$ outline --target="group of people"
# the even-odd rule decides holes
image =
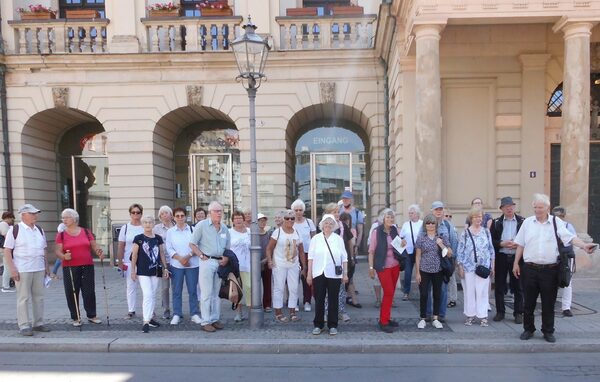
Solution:
[[[495,283],[496,322],[505,319],[505,295],[509,289],[514,294],[514,321],[524,327],[521,339],[531,339],[535,330],[533,314],[538,296],[542,298],[542,332],[547,342],[554,342],[554,308],[558,287],[558,238],[566,245],[573,245],[591,253],[595,246],[578,239],[572,226],[564,221],[565,210],[557,206],[550,215],[550,203],[547,195],[535,194],[533,204],[535,215],[525,219],[515,213],[515,204],[510,196],[501,198],[501,216],[495,219],[482,210],[482,200],[475,197],[460,236],[441,200],[432,202],[431,211],[422,220],[419,205],[409,205],[407,221],[398,229],[394,210],[383,209],[368,235],[369,277],[378,279],[375,288],[379,315],[378,328],[390,334],[400,325],[392,316],[393,298],[400,275],[404,270],[403,299],[408,301],[414,269],[419,292],[419,329],[424,329],[429,321],[436,330],[444,327],[447,308],[456,306],[456,279],[460,278],[464,294],[465,325],[488,326],[489,294],[492,277]],[[246,304],[250,306],[250,211],[237,211],[232,214],[232,228],[223,223],[223,205],[213,200],[207,208],[194,211],[195,225],[188,224],[186,209],[164,206],[159,209],[157,225],[153,215],[143,215],[143,207],[135,202],[129,208],[130,220],[119,231],[116,265],[126,279],[127,319],[135,317],[137,285],[142,289],[142,330],[146,333],[153,327],[160,326],[155,313],[156,292],[160,291],[164,319],[177,326],[183,318],[183,285],[185,281],[189,299],[189,319],[207,332],[221,330],[219,289],[221,285],[220,269],[231,261],[227,250],[233,251],[237,261]],[[257,215],[261,252],[262,300],[264,312],[274,312],[274,318],[279,324],[299,320],[299,289],[302,289],[304,311],[310,311],[314,296],[313,335],[319,335],[327,328],[330,335],[337,335],[339,320],[350,321],[345,304],[360,308],[352,280],[364,225],[364,214],[352,205],[352,192],[344,191],[340,202],[327,205],[318,226],[304,215],[306,207],[302,200],[293,201],[291,208],[276,213],[274,226],[269,228],[264,214]],[[0,222],[0,237],[4,239],[4,268],[16,283],[18,324],[21,335],[50,331],[42,319],[44,278],[49,275],[44,231],[36,223],[40,210],[27,203],[18,210],[22,221],[5,229]],[[78,297],[81,292],[88,323],[101,324],[96,314],[93,255],[103,261],[104,255],[89,230],[80,226],[77,211],[65,208],[61,216],[65,228],[56,235],[55,254],[62,262],[65,294],[73,325],[82,326]],[[563,314],[571,317],[570,304],[572,290],[566,287],[563,297]],[[234,321],[244,321],[244,307],[239,303]],[[29,319],[28,301],[32,302],[33,320]]]

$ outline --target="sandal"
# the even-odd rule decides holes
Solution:
[[[300,319],[296,313],[291,313],[290,316],[290,320],[293,322],[299,321]]]
[[[281,323],[287,323],[289,321],[287,317],[282,314],[277,314],[279,315],[275,315],[275,320]]]

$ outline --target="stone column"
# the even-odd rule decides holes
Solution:
[[[563,93],[564,101],[562,107],[560,196],[561,205],[565,207],[570,221],[574,225],[578,232],[587,232],[588,218],[589,151],[590,101],[590,43],[591,29],[594,24],[590,22],[574,22],[565,24],[562,28],[564,35],[564,56]]]
[[[531,203],[532,195],[544,189],[544,171],[545,143],[543,138],[545,134],[546,96],[545,90],[546,80],[546,66],[551,54],[525,54],[519,56],[522,66],[522,114],[521,137],[521,152],[520,199],[519,208],[523,216],[529,216],[533,214]]]
[[[440,33],[443,27],[442,25],[419,25],[414,28],[416,44],[416,77],[415,122],[416,135],[415,144],[416,164],[415,168],[416,180],[416,191],[417,203],[426,211],[432,201],[441,199],[442,195],[442,180],[441,145],[442,140],[441,129],[441,92],[439,54]]]
[[[414,58],[410,57],[406,57],[399,61],[401,72],[400,76],[401,80],[401,119],[398,120],[402,127],[395,141],[397,147],[402,147],[402,160],[396,159],[397,172],[396,177],[402,180],[396,183],[397,192],[396,190],[397,199],[402,199],[403,205],[396,205],[396,211],[404,216],[404,220],[407,220],[407,208],[409,205],[417,202],[418,194],[416,191],[416,164],[415,137],[416,133],[415,124],[415,79],[416,63]],[[419,205],[425,211],[428,206]],[[397,151],[396,155],[401,154]]]

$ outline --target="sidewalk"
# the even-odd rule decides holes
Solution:
[[[171,327],[168,320],[159,320],[163,325],[147,334],[141,332],[141,291],[138,291],[138,319],[126,320],[125,280],[112,268],[105,267],[109,307],[110,327],[106,325],[106,303],[100,266],[96,266],[96,286],[97,312],[104,324],[95,325],[85,322],[81,330],[71,326],[62,281],[53,281],[45,296],[45,319],[52,333],[35,333],[34,337],[23,337],[17,333],[14,293],[0,293],[0,351],[12,351],[189,352],[315,353],[342,352],[346,353],[381,352],[414,353],[418,352],[463,353],[486,352],[547,352],[600,351],[600,278],[590,273],[578,272],[574,279],[573,318],[563,318],[560,309],[560,290],[556,308],[556,344],[545,343],[539,331],[540,317],[536,311],[536,324],[538,328],[533,339],[526,341],[518,340],[523,327],[513,323],[510,303],[506,312],[507,319],[501,322],[492,322],[495,309],[490,312],[490,326],[486,328],[476,325],[466,328],[462,311],[462,294],[459,290],[458,307],[448,309],[444,330],[436,330],[429,325],[423,330],[417,329],[418,315],[418,292],[414,281],[409,302],[401,300],[402,292],[397,288],[393,316],[401,325],[395,333],[387,334],[377,330],[378,310],[374,306],[372,282],[367,275],[366,259],[361,261],[354,276],[363,309],[346,306],[352,321],[348,323],[339,322],[339,335],[331,337],[325,333],[315,337],[311,334],[314,312],[300,312],[301,321],[293,323],[281,324],[275,321],[272,314],[265,314],[264,330],[250,330],[247,320],[240,323],[233,322],[234,313],[227,302],[222,302],[222,320],[226,329],[211,334],[201,331],[199,325],[191,323],[187,314],[187,295],[184,291],[184,319],[180,325]],[[159,316],[163,313],[158,300],[156,312]]]

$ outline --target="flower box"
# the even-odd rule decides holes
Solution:
[[[182,14],[180,9],[174,9],[170,10],[149,10],[147,15],[151,18],[175,17],[178,17]]]
[[[66,18],[69,19],[92,19],[99,18],[100,14],[97,10],[93,9],[73,9],[71,10],[66,10]]]
[[[21,12],[20,15],[21,16],[21,20],[42,20],[55,19],[57,15],[53,12]]]
[[[233,14],[233,9],[231,8],[220,9],[216,8],[200,8],[201,16],[232,16]]]
[[[303,8],[287,8],[286,11],[286,16],[290,16],[294,17],[299,16],[317,16],[318,12],[317,7],[307,7]]]
[[[364,8],[360,6],[333,6],[331,8],[333,15],[363,15],[364,13]]]

